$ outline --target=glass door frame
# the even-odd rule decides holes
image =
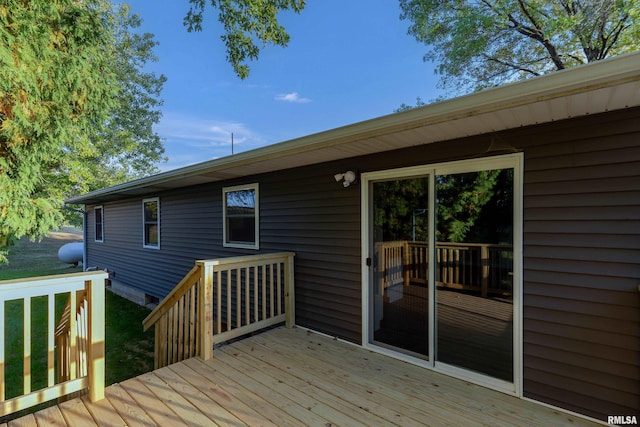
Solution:
[[[523,172],[524,154],[518,153],[489,157],[362,173],[360,178],[361,186],[362,296],[362,344],[365,348],[458,378],[493,389],[518,396],[522,396],[522,277]],[[368,261],[373,259],[372,212],[373,201],[371,195],[374,182],[389,180],[429,176],[429,201],[428,206],[429,224],[429,265],[435,265],[435,248],[436,244],[435,231],[435,177],[439,175],[509,168],[513,169],[514,204],[513,209],[513,363],[514,379],[513,383],[491,377],[434,360],[436,337],[436,306],[435,269],[430,268],[428,288],[429,302],[428,324],[429,350],[427,359],[418,358],[372,343],[374,319],[373,295],[372,288],[374,277],[373,268]]]

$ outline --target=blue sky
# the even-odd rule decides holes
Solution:
[[[155,129],[164,140],[168,162],[159,166],[164,171],[231,154],[231,133],[234,133],[234,152],[241,152],[392,113],[403,103],[414,104],[417,96],[427,101],[443,94],[436,87],[437,78],[430,63],[425,63],[422,58],[427,48],[407,34],[408,22],[399,20],[400,11],[397,0],[308,0],[307,5],[300,15],[289,13],[281,15],[281,22],[292,36],[287,48],[269,46],[263,50],[258,61],[250,63],[251,73],[247,79],[240,80],[225,59],[224,44],[220,41],[221,27],[213,13],[205,17],[204,32],[188,33],[181,23],[188,8],[188,0],[128,0],[133,13],[138,13],[143,19],[141,31],[153,33],[160,44],[155,51],[160,60],[149,68],[168,77],[162,96],[164,100],[163,117]]]

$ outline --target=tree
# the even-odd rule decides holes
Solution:
[[[452,242],[464,242],[497,243],[491,233],[495,234],[496,226],[487,227],[488,223],[481,223],[477,221],[482,217],[488,217],[489,220],[497,218],[504,214],[511,215],[512,209],[505,209],[504,199],[510,200],[510,191],[503,191],[502,187],[513,188],[508,179],[508,185],[503,186],[497,185],[501,174],[508,177],[512,175],[510,170],[482,170],[484,171],[446,175],[440,175],[436,176],[437,206],[437,224],[436,237],[437,241]],[[486,211],[490,209],[490,216]],[[497,202],[499,208],[495,207]]]
[[[439,175],[429,178],[411,178],[378,182],[374,183],[373,219],[377,241],[393,241],[400,240],[429,241],[428,205],[429,201],[429,179],[435,179],[436,219],[436,240],[440,242],[456,242],[497,243],[512,241],[513,189],[513,170],[503,169],[444,175]]]
[[[115,9],[108,0],[4,0],[0,5],[0,189],[0,250],[4,250],[14,238],[25,236],[38,239],[62,221],[62,201],[72,188],[87,188],[92,182],[109,180],[106,171],[122,168],[140,172],[150,165],[139,159],[149,154],[152,160],[162,155],[161,142],[150,132],[150,122],[160,117],[152,111],[158,104],[153,102],[164,78],[157,78],[156,83],[141,81],[150,75],[141,72],[154,44],[148,36],[135,36],[129,32],[139,21],[129,16],[126,8]],[[149,126],[144,131],[137,121],[146,121]]]
[[[636,50],[640,47],[640,0],[400,0],[401,18],[412,22],[408,33],[429,46],[425,59],[437,63],[437,73],[442,76],[440,85],[444,88],[455,82],[457,90],[474,90],[540,75]]]
[[[232,66],[236,74],[242,79],[247,78],[250,70],[246,60],[257,60],[262,46],[270,44],[286,47],[290,38],[284,27],[278,23],[278,12],[290,10],[297,13],[301,12],[305,5],[305,0],[209,0],[211,7],[218,9],[218,19],[223,26],[225,33],[221,37],[226,47],[227,60]],[[205,11],[207,4],[206,0],[189,0],[190,8],[183,21],[189,31],[201,31]]]
[[[153,125],[159,122],[161,115],[160,108],[162,104],[160,97],[166,77],[142,70],[147,63],[158,61],[152,50],[158,44],[149,33],[139,34],[134,31],[142,24],[139,16],[129,14],[129,6],[121,5],[114,12],[114,52],[113,65],[119,88],[115,96],[115,106],[104,126],[99,126],[89,129],[95,149],[93,153],[68,160],[72,164],[69,170],[77,177],[69,183],[69,195],[75,195],[160,172],[157,165],[165,160],[162,139],[153,129]],[[57,170],[58,177],[68,176]]]

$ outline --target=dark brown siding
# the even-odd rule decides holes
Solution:
[[[225,183],[225,186],[259,182],[260,210],[260,252],[295,251],[296,299],[296,323],[356,342],[360,341],[360,312],[361,308],[360,277],[360,197],[359,188],[345,189],[334,181],[333,174],[341,170],[318,166],[309,168],[293,170],[286,174],[273,174]],[[148,195],[160,197],[161,233],[161,250],[142,248],[141,198],[104,204],[105,230],[105,243],[94,243],[92,207],[88,206],[89,214],[88,265],[110,270],[115,273],[114,279],[148,294],[163,298],[192,266],[195,260],[259,253],[253,250],[222,248],[222,184],[191,187],[175,191]]]
[[[360,343],[361,318],[360,231],[360,186],[345,189],[335,182],[332,174],[355,168],[363,172],[478,157],[498,153],[487,151],[495,141],[508,152],[525,151],[524,203],[524,301],[524,396],[606,420],[606,415],[640,414],[640,165],[640,109],[629,110],[391,152],[231,181],[224,186],[260,182],[260,252],[295,251],[297,324]],[[222,247],[221,183],[187,188],[179,191],[147,195],[161,197],[161,251],[142,248],[141,199],[104,204],[105,243],[93,243],[93,220],[89,219],[89,264],[116,271],[116,279],[162,298],[198,259],[257,253],[249,250],[230,250]]]
[[[640,253],[640,115],[637,109],[623,114],[605,115],[540,127],[525,141],[524,230],[524,390],[526,396],[605,420],[607,415],[623,414],[636,415],[640,413]]]

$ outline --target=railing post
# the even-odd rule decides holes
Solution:
[[[489,257],[489,249],[487,245],[482,245],[481,248],[481,298],[487,298],[488,294],[489,276],[490,272]]]
[[[198,335],[200,351],[200,356],[203,360],[207,360],[211,358],[213,354],[213,318],[212,299],[213,283],[212,268],[204,263],[199,261],[201,272],[201,277],[198,286]]]
[[[89,385],[89,399],[93,402],[104,399],[105,368],[105,292],[104,279],[93,279],[85,282],[89,307],[88,324],[88,355],[87,362]],[[75,317],[75,307],[72,307],[71,315]]]
[[[294,269],[294,256],[289,254],[286,258],[285,271],[285,307],[286,319],[285,324],[287,328],[292,328],[295,324],[295,292]]]
[[[410,271],[411,265],[410,261],[411,257],[409,247],[409,241],[404,241],[402,247],[402,267],[403,285],[408,287],[411,283],[410,277]]]

